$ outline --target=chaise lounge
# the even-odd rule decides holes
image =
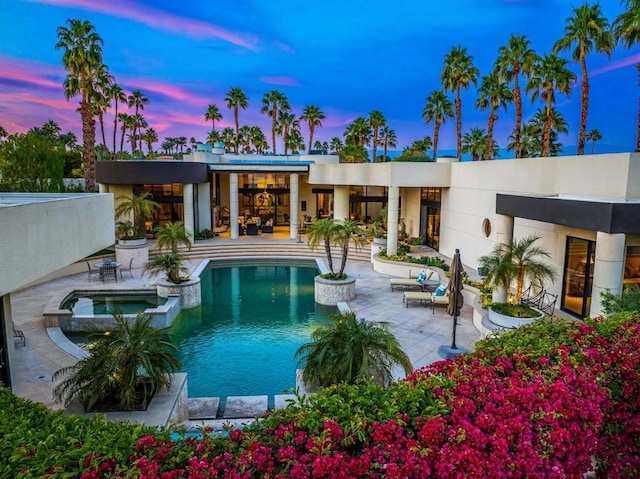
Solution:
[[[406,290],[410,288],[415,288],[424,289],[426,285],[439,284],[439,276],[435,271],[427,269],[418,276],[413,278],[391,278],[390,281],[391,292],[396,288],[403,288]]]
[[[425,309],[432,300],[432,293],[428,292],[417,292],[407,291],[403,293],[403,302],[408,309],[409,302],[415,302],[424,303]]]

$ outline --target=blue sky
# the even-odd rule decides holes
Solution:
[[[2,2],[0,38],[0,124],[10,132],[21,132],[52,119],[81,137],[77,101],[66,102],[61,85],[65,76],[60,51],[55,51],[56,29],[72,17],[91,21],[104,41],[104,59],[116,81],[128,92],[139,88],[151,100],[142,113],[161,138],[169,136],[195,137],[204,140],[212,125],[202,117],[209,103],[216,103],[224,116],[219,128],[233,125],[233,115],[223,101],[229,88],[241,87],[249,98],[249,109],[240,112],[240,124],[261,126],[269,136],[270,120],[259,111],[263,94],[277,88],[288,96],[294,113],[299,116],[306,105],[317,104],[327,117],[313,138],[328,142],[334,136],[342,137],[345,127],[359,116],[367,116],[371,110],[381,110],[398,136],[399,149],[426,135],[433,135],[433,124],[425,125],[421,115],[427,95],[439,88],[444,56],[453,46],[466,46],[482,76],[490,71],[498,50],[512,34],[527,35],[538,54],[546,53],[563,33],[565,21],[572,13],[572,2],[553,0],[467,0],[431,1],[325,0],[321,2],[238,0],[209,1],[39,0],[10,0]],[[587,58],[592,96],[587,129],[598,128],[605,138],[596,144],[596,152],[635,150],[639,90],[635,65],[640,59],[640,49],[617,47],[610,59],[598,53]],[[558,97],[558,107],[570,124],[570,133],[560,138],[569,151],[577,142],[581,93],[577,83],[570,97]],[[475,110],[476,86],[463,93],[463,133],[473,127],[487,128],[487,113]],[[514,111],[500,112],[495,135],[500,146],[505,147],[514,122]],[[439,150],[455,149],[455,123],[452,118],[441,129]],[[610,22],[623,11],[622,0],[604,0],[599,3]],[[531,117],[542,104],[525,101],[525,120]],[[572,70],[580,77],[579,64],[570,63]],[[303,123],[302,133],[306,138],[309,132]]]

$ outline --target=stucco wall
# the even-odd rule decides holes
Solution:
[[[2,194],[0,209],[0,261],[4,272],[9,273],[0,275],[0,296],[6,294],[102,249],[114,243],[113,195],[109,194],[53,195],[28,195],[39,200],[50,198],[49,200],[30,203],[11,203],[11,195]]]
[[[449,187],[451,164],[399,162],[385,162],[387,163],[341,164],[316,164],[310,166],[309,182],[314,184],[335,185],[389,186],[423,187],[427,185],[437,187]]]

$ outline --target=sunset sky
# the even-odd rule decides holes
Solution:
[[[218,104],[224,119],[215,127],[233,126],[233,115],[223,100],[230,87],[241,87],[249,98],[249,109],[240,111],[240,124],[261,126],[269,137],[270,119],[259,111],[264,93],[277,88],[288,96],[294,114],[300,115],[305,105],[316,104],[327,116],[313,138],[326,142],[336,135],[342,139],[345,127],[358,117],[380,109],[398,136],[398,150],[433,131],[433,124],[426,125],[421,117],[425,99],[433,90],[442,88],[440,81],[444,56],[453,46],[466,46],[482,76],[488,74],[500,46],[505,45],[511,33],[527,35],[538,54],[547,53],[563,32],[566,18],[572,14],[572,2],[564,0],[466,0],[432,1],[325,0],[320,2],[239,0],[182,1],[168,0],[127,1],[123,0],[7,0],[0,3],[0,124],[11,133],[23,132],[52,118],[66,131],[74,131],[80,139],[80,118],[76,110],[79,99],[65,100],[62,85],[66,73],[61,63],[62,51],[55,51],[56,29],[72,17],[90,21],[104,41],[104,60],[117,82],[128,92],[139,88],[150,100],[142,114],[162,138],[180,136],[205,140],[211,124],[202,117],[209,103]],[[590,75],[591,101],[587,130],[597,128],[604,137],[594,148],[598,152],[635,150],[639,87],[635,64],[640,61],[640,49],[618,46],[610,58],[598,53],[587,58]],[[570,97],[558,96],[558,107],[570,124],[570,134],[559,137],[569,153],[575,150],[580,112],[580,79]],[[475,109],[476,86],[463,93],[463,131],[487,125],[487,113]],[[513,107],[501,114],[496,126],[496,140],[504,148],[514,123]],[[452,118],[441,129],[439,150],[455,149],[455,122]],[[623,11],[622,0],[604,0],[599,3],[610,22]],[[525,121],[543,105],[525,100]],[[111,135],[112,116],[107,114],[107,136]],[[572,70],[580,77],[579,64],[570,63]],[[302,136],[308,138],[308,128],[302,124]]]

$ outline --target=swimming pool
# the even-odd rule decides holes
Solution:
[[[89,316],[120,313],[123,314],[135,314],[139,312],[165,304],[167,298],[160,298],[154,293],[144,293],[119,291],[114,293],[102,292],[76,292],[73,294],[62,303],[61,308],[69,310],[76,316]]]
[[[314,297],[314,276],[319,273],[314,260],[256,260],[212,261],[201,275],[202,303],[199,307],[181,312],[173,323],[173,340],[178,345],[182,371],[188,373],[189,397],[220,397],[222,407],[227,396],[239,396],[267,394],[272,407],[273,396],[295,387],[296,362],[295,351],[310,338],[312,331],[321,325],[329,325],[328,315],[337,312],[337,308],[316,304]]]

